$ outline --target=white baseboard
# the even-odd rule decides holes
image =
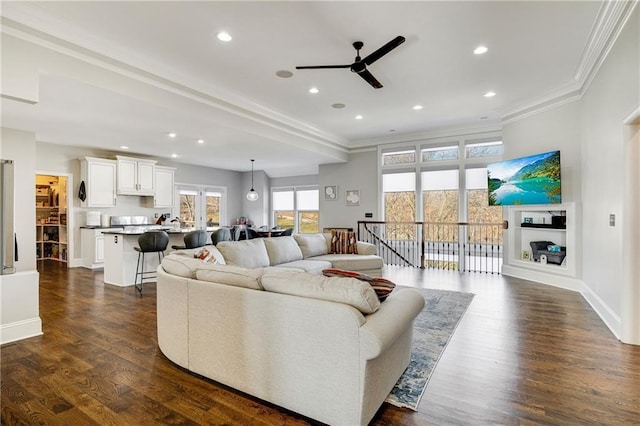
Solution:
[[[571,277],[563,276],[530,269],[516,267],[509,265],[503,265],[502,270],[503,275],[511,276],[513,277],[541,283],[564,289],[583,293],[586,287],[582,280]]]
[[[545,284],[564,289],[579,292],[596,313],[602,320],[616,338],[620,340],[622,327],[621,324],[621,318],[596,294],[581,280],[575,278],[559,276],[557,275],[515,267],[508,265],[503,265],[502,273],[505,275]]]
[[[38,317],[25,320],[18,321],[0,326],[0,344],[4,344],[32,337],[43,335],[41,319]]]
[[[604,301],[587,286],[585,284],[585,289],[582,293],[583,298],[587,301],[617,339],[621,339],[622,322],[620,317],[614,312],[610,308]]]

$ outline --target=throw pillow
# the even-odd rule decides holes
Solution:
[[[331,240],[331,254],[357,254],[357,238],[355,232],[341,231],[337,231],[333,230]]]
[[[323,275],[330,277],[341,277],[354,278],[359,280],[368,282],[375,292],[378,298],[381,302],[385,300],[397,285],[386,278],[378,277],[374,277],[358,272],[332,268],[330,268],[323,270]]]
[[[205,262],[211,262],[215,264],[218,263],[217,260],[209,250],[205,248],[201,248],[194,253],[194,257],[199,259]]]

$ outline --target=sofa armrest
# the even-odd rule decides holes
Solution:
[[[383,353],[395,342],[396,338],[403,334],[408,328],[413,326],[413,320],[420,313],[424,306],[425,302],[424,298],[417,290],[411,289],[397,289],[381,305],[379,310],[373,314],[366,316],[366,322],[361,328],[360,332],[361,350],[365,359],[373,359]]]
[[[367,255],[376,255],[377,253],[377,247],[373,244],[365,242],[359,241],[357,241],[356,245],[356,249],[358,254]]]

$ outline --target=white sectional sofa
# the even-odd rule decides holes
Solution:
[[[370,421],[409,363],[414,319],[425,305],[422,295],[413,289],[396,289],[381,303],[369,283],[352,278],[331,278],[315,274],[319,267],[308,262],[336,266],[326,258],[316,260],[314,255],[291,261],[292,246],[278,237],[274,244],[262,240],[270,263],[265,267],[265,259],[257,260],[253,255],[262,253],[258,242],[244,241],[226,247],[208,247],[218,260],[218,264],[204,263],[187,250],[166,256],[158,268],[157,301],[158,342],[161,350],[171,361],[193,372],[314,419],[332,425],[364,425]],[[229,247],[256,251],[243,257]],[[367,268],[371,265],[364,262],[358,266]]]

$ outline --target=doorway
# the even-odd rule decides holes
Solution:
[[[39,270],[42,261],[49,260],[63,263],[68,265],[71,251],[72,233],[69,221],[70,213],[70,177],[62,174],[48,173],[37,173],[35,181],[36,239],[36,257]]]

